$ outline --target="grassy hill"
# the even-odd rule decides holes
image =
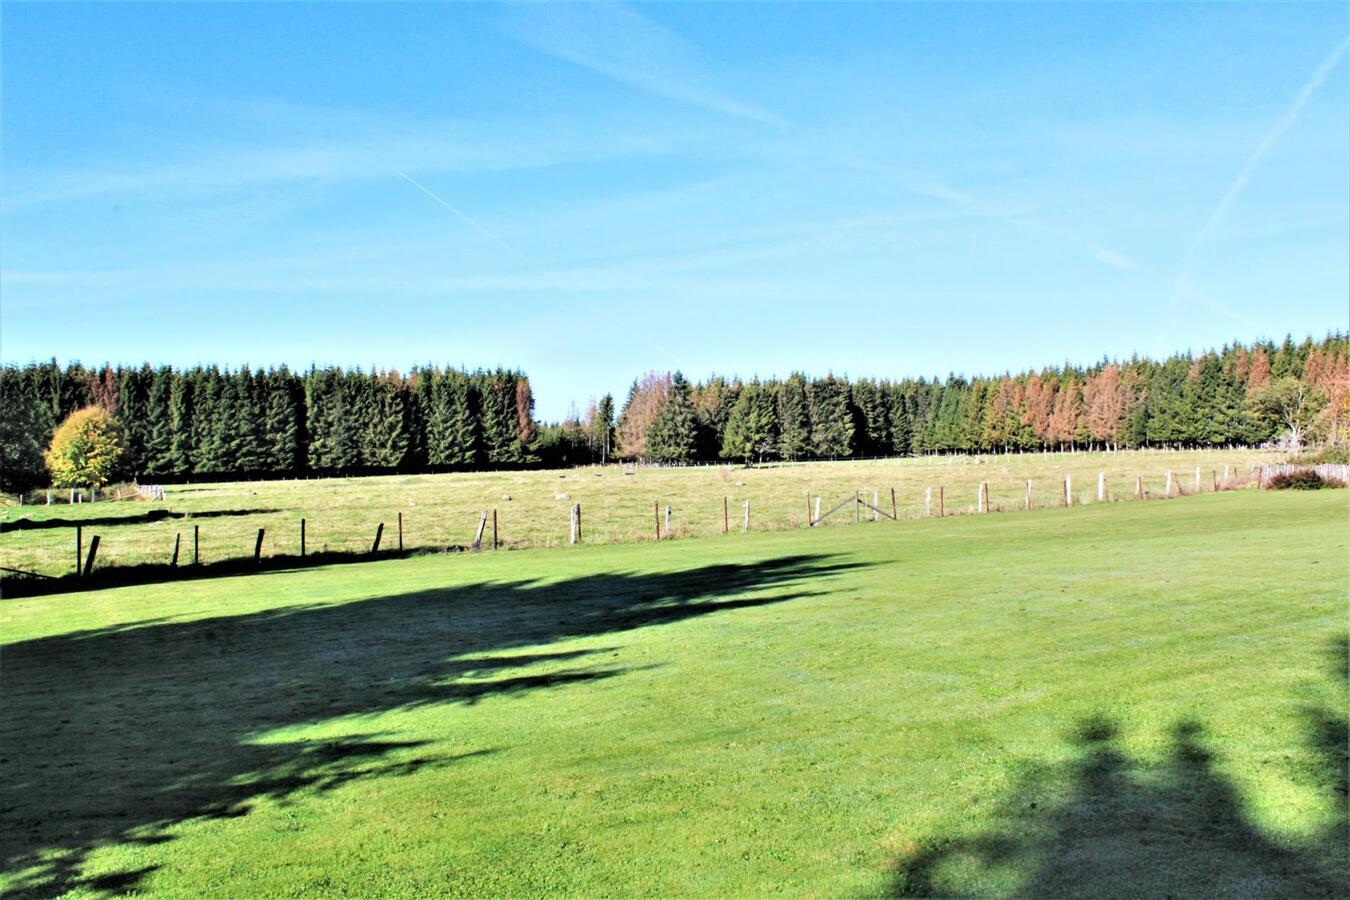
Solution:
[[[23,892],[147,890],[167,894],[809,894],[862,895],[958,893],[1322,896],[1345,895],[1347,493],[1232,492],[1175,500],[677,541],[400,560],[10,601],[0,605],[2,887]]]

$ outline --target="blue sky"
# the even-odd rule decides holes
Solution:
[[[418,362],[521,367],[531,375],[541,416],[554,418],[650,368],[763,376],[797,369],[890,377],[995,371],[1325,331],[1350,328],[1350,26],[1345,5],[521,5],[5,5],[0,9],[3,154],[0,196],[0,357],[19,363],[33,358],[306,366],[311,362],[405,369]]]

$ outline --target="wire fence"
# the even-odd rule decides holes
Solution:
[[[0,524],[0,568],[9,587],[20,578],[46,579],[153,568],[172,578],[176,569],[285,560],[304,562],[389,554],[526,548],[574,543],[614,543],[744,532],[833,527],[873,521],[941,517],[1144,500],[1243,488],[1264,483],[1278,467],[1254,466],[1240,470],[1227,467],[1130,475],[1100,473],[1094,478],[1071,474],[1029,480],[989,479],[953,484],[936,481],[919,489],[860,484],[850,492],[763,496],[731,489],[721,496],[642,497],[640,489],[575,501],[566,493],[555,494],[556,505],[545,509],[501,506],[475,510],[367,505],[354,509],[298,515],[292,510],[228,509],[184,513],[133,503],[99,506],[128,514],[69,519],[21,519]],[[151,500],[164,495],[152,487],[140,495]]]

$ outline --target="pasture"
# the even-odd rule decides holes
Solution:
[[[185,895],[882,895],[1337,896],[1346,895],[1346,601],[1350,580],[1346,494],[1237,491],[1152,503],[1089,504],[1079,508],[501,554],[439,555],[9,601],[0,606],[3,888],[18,893],[90,895],[130,890]],[[538,509],[554,510],[543,473],[445,479],[465,494],[460,511],[537,482]],[[334,516],[379,499],[393,507],[434,478],[332,484]],[[306,484],[202,487],[212,507],[280,507]],[[719,472],[630,475],[671,500],[721,498]],[[733,471],[754,492],[785,484],[801,496],[824,469]],[[848,468],[830,490],[900,480],[907,465]],[[1017,460],[950,466],[972,485]],[[605,485],[625,475],[572,472],[559,483]]]
[[[993,510],[1023,510],[1030,480],[1033,507],[1057,506],[1063,503],[1063,478],[1069,475],[1075,503],[1095,503],[1098,474],[1105,472],[1108,501],[1133,500],[1138,477],[1149,496],[1163,495],[1168,471],[1174,472],[1174,491],[1194,492],[1196,469],[1201,472],[1200,491],[1210,491],[1226,469],[1240,480],[1254,464],[1275,462],[1276,454],[1257,451],[1145,451],[937,457],[739,467],[639,468],[627,474],[623,466],[167,486],[164,502],[32,505],[7,509],[3,521],[29,518],[37,527],[0,533],[0,565],[47,575],[64,575],[74,568],[74,527],[39,527],[54,522],[85,523],[87,535],[101,535],[98,566],[167,563],[180,536],[180,561],[190,560],[194,533],[201,563],[253,557],[258,529],[264,529],[263,557],[292,556],[300,553],[300,519],[305,519],[307,552],[368,552],[378,524],[385,524],[381,547],[397,547],[399,515],[406,549],[440,549],[470,545],[483,512],[497,510],[500,542],[508,548],[554,546],[569,541],[569,508],[582,504],[582,542],[605,543],[654,539],[658,517],[665,536],[695,536],[742,530],[748,500],[751,531],[803,528],[819,496],[823,512],[857,492],[889,513],[893,488],[899,517],[964,513],[976,509],[978,484],[987,480]],[[854,522],[851,506],[823,522],[828,526]],[[665,533],[664,507],[671,507],[671,533]]]

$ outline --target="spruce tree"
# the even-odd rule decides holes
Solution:
[[[756,379],[742,387],[728,416],[720,455],[724,458],[737,459],[748,465],[772,457],[776,450],[777,417],[775,392],[763,385]]]
[[[407,410],[404,398],[404,392],[393,376],[376,376],[370,384],[371,396],[371,412],[365,424],[364,443],[364,464],[368,467],[389,470],[401,468],[405,464],[409,448]]]
[[[43,483],[47,474],[44,452],[54,429],[50,407],[40,392],[40,379],[26,377],[25,373],[14,367],[0,367],[0,489],[7,491],[21,491]]]
[[[196,379],[194,373],[181,373],[172,380],[169,403],[170,445],[166,472],[178,476],[186,475],[194,471],[193,392]]]
[[[805,459],[811,451],[811,432],[805,378],[800,374],[794,373],[776,387],[777,418],[779,437],[778,451],[781,458],[787,460]]]
[[[482,459],[482,445],[480,409],[480,396],[476,380],[465,373],[453,370],[448,372],[447,398],[448,402],[446,423],[449,452],[447,464],[458,467],[468,468],[478,465]]]
[[[696,432],[690,385],[679,371],[672,376],[669,394],[647,434],[647,451],[650,458],[659,462],[687,463],[694,460],[696,452]]]
[[[811,382],[807,391],[808,409],[811,426],[811,442],[814,455],[820,458],[836,458],[852,456],[854,431],[847,383],[831,374]]]
[[[284,367],[272,372],[268,382],[265,417],[267,438],[265,467],[275,474],[294,473],[299,469],[300,453],[300,419],[297,407],[296,389],[291,373]]]
[[[160,367],[150,374],[146,398],[144,439],[142,471],[150,475],[172,474],[171,448],[173,435],[170,407],[173,383],[177,379],[170,367]]]

